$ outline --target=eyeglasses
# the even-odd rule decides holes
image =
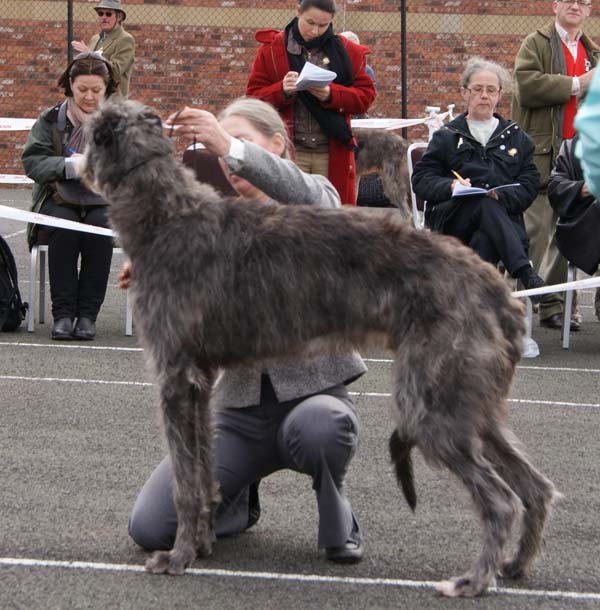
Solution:
[[[560,2],[564,4],[571,5],[577,4],[580,6],[589,7],[591,4],[591,0],[557,0]]]
[[[97,10],[97,15],[100,17],[106,16],[107,17],[111,17],[115,14],[114,11],[109,10],[107,11],[101,10]]]
[[[474,95],[481,96],[485,92],[489,96],[494,96],[499,94],[500,90],[499,88],[491,86],[485,86],[487,87],[477,85],[471,88],[465,87],[468,92]]]

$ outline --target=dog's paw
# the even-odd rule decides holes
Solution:
[[[188,562],[181,559],[181,556],[171,551],[156,551],[146,562],[145,567],[146,571],[155,574],[183,575]]]
[[[437,583],[435,587],[437,592],[446,597],[475,597],[482,594],[487,590],[488,586],[495,586],[495,578],[488,582],[483,581],[480,579],[475,579],[467,575],[460,577]]]
[[[522,578],[525,574],[525,570],[521,562],[515,558],[505,561],[502,565],[500,574],[503,578],[512,579],[518,579]]]

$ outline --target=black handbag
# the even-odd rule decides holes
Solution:
[[[54,184],[56,190],[55,195],[55,199],[57,203],[85,206],[106,206],[107,203],[101,196],[85,187],[79,180],[65,180],[63,181],[56,181]]]
[[[594,200],[581,214],[573,218],[560,218],[557,224],[555,235],[555,239],[558,249],[565,258],[589,275],[594,275],[600,263],[600,202]]]

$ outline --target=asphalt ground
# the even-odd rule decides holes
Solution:
[[[571,349],[561,349],[559,332],[534,326],[533,336],[540,346],[541,356],[520,362],[511,396],[511,423],[535,464],[551,478],[565,497],[555,505],[548,527],[543,554],[527,578],[520,581],[502,581],[481,600],[447,600],[436,596],[433,582],[464,572],[479,549],[481,531],[464,488],[445,472],[430,470],[417,455],[416,478],[419,503],[412,515],[395,483],[386,451],[391,428],[389,388],[390,360],[386,353],[365,353],[369,372],[352,386],[362,424],[361,445],[347,476],[347,492],[358,516],[366,543],[366,559],[354,566],[339,566],[326,561],[316,545],[316,505],[309,478],[290,472],[276,473],[261,484],[262,517],[255,527],[242,535],[218,540],[212,557],[196,561],[184,577],[152,576],[142,571],[146,556],[127,535],[127,520],[137,492],[165,451],[153,378],[147,373],[136,336],[124,337],[125,295],[114,286],[121,261],[115,257],[107,297],[99,318],[97,339],[92,343],[57,343],[50,340],[51,316],[30,335],[25,329],[0,335],[0,608],[5,609],[143,609],[147,608],[266,609],[425,609],[600,608],[600,529],[599,421],[600,323],[594,318],[592,290],[581,294],[584,323],[580,332],[571,334]],[[16,256],[22,293],[28,294],[28,256],[22,223],[0,220],[0,234],[8,240]],[[0,189],[0,204],[28,209],[29,190]]]

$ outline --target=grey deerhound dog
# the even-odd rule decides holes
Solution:
[[[172,143],[163,135],[160,117],[138,102],[104,105],[90,121],[82,175],[110,203],[109,216],[132,263],[137,327],[158,379],[166,435],[174,472],[174,499],[179,521],[173,550],[153,553],[145,566],[150,572],[180,574],[198,554],[209,555],[213,541],[212,517],[215,500],[209,406],[212,385],[218,368],[312,350],[345,350],[351,346],[382,345],[394,353],[392,393],[396,426],[389,445],[398,480],[412,509],[416,504],[410,449],[417,447],[431,465],[448,467],[469,490],[484,527],[483,551],[464,575],[439,584],[438,591],[447,596],[473,596],[483,593],[499,572],[508,577],[520,577],[539,552],[554,487],[523,455],[507,424],[507,399],[525,328],[523,310],[495,268],[454,239],[409,227],[394,210],[378,214],[356,209],[326,210],[303,206],[271,206],[219,196],[211,187],[199,183],[174,156]],[[502,555],[515,518],[522,514],[522,527],[516,552],[508,559]]]
[[[391,203],[396,206],[406,221],[410,220],[412,213],[408,204],[408,194],[410,186],[406,161],[407,144],[403,138],[392,131],[376,129],[354,129],[353,131],[358,143],[358,148],[356,152],[356,172],[360,176],[375,172],[381,176],[384,193]]]

